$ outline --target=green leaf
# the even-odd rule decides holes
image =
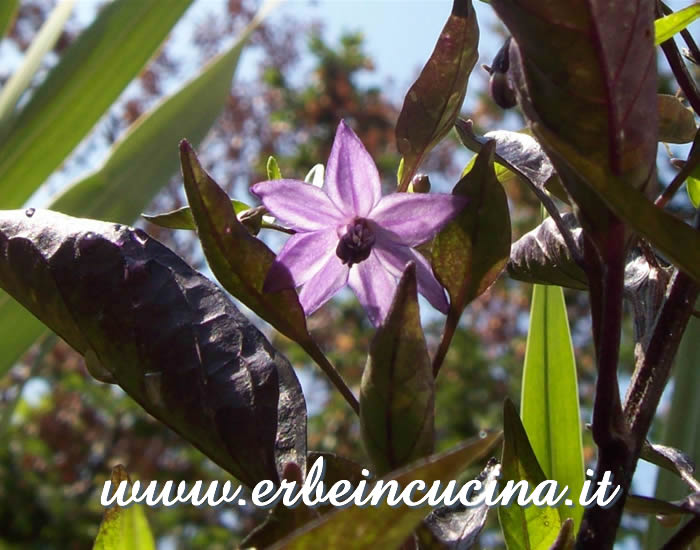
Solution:
[[[537,459],[547,479],[555,480],[562,486],[568,486],[575,502],[584,484],[584,467],[582,445],[582,429],[580,416],[576,368],[564,296],[561,287],[534,285],[522,382],[521,409],[522,421]],[[563,506],[559,508],[561,519],[573,518],[576,530],[580,525],[583,509],[578,503],[573,507]]]
[[[156,214],[150,215],[142,213],[142,217],[151,223],[166,228],[186,230],[195,230],[196,226],[195,221],[189,206],[185,206],[178,209],[160,214]],[[252,208],[248,205],[238,200],[231,200],[232,207],[237,216],[241,213]]]
[[[481,294],[494,282],[505,266],[510,253],[511,231],[507,197],[494,172],[493,161],[495,142],[491,142],[483,148],[470,172],[459,181],[452,193],[468,197],[469,201],[461,213],[436,236],[432,249],[432,263],[435,274],[450,296],[450,307],[458,317],[467,305],[475,298]]]
[[[693,177],[689,177],[686,181],[686,187],[689,199],[695,208],[700,208],[700,179]]]
[[[559,512],[554,508],[530,506],[524,508],[513,502],[510,506],[499,506],[498,513],[501,526],[508,550],[548,550],[559,534],[561,523]],[[512,479],[514,482],[527,481],[530,490],[547,479],[538,462],[513,403],[507,399],[504,406],[504,445],[503,449],[501,483],[505,483]]]
[[[700,3],[696,3],[672,14],[657,19],[654,24],[655,30],[655,45],[657,46],[669,39],[674,35],[683,30],[700,16]]]
[[[366,366],[363,373],[360,397],[360,416],[362,440],[378,474],[383,475],[431,453],[434,445],[434,410],[435,388],[431,362],[421,324],[417,295],[415,264],[411,262],[402,275],[385,322],[378,329],[372,341]]]
[[[559,230],[551,217],[547,217],[542,223],[513,243],[509,260],[506,268],[509,276],[517,280],[531,283],[552,284],[585,291],[588,287],[588,281],[584,271],[575,261]],[[571,229],[574,241],[582,251],[582,232],[574,213],[566,213],[561,217],[564,224]]]
[[[396,127],[396,140],[398,149],[403,158],[403,169],[400,168],[400,190],[405,191],[424,157],[451,129],[464,101],[469,77],[478,57],[477,50],[479,31],[471,0],[453,0],[452,12],[443,29],[431,56],[418,78],[408,91]]]
[[[127,507],[120,507],[116,505],[106,509],[92,550],[156,550],[155,540],[150,528],[142,505],[137,503]],[[111,482],[114,491],[121,481],[129,482],[128,475],[123,466],[119,465],[112,469]]]
[[[4,85],[0,93],[0,135],[12,116],[18,100],[28,87],[40,66],[45,55],[51,50],[63,31],[64,26],[74,7],[75,0],[66,0],[56,6],[31,43],[29,48],[25,54],[22,64]]]
[[[381,505],[361,508],[354,506],[337,510],[306,526],[276,544],[272,550],[325,550],[329,548],[336,550],[368,550],[380,548],[398,548],[419,524],[429,511],[426,507],[389,506],[384,500]],[[396,480],[402,488],[412,481],[423,480],[429,488],[435,480],[441,480],[444,484],[455,478],[471,464],[485,455],[500,440],[501,434],[490,434],[482,438],[470,440],[447,452],[424,459],[385,477],[385,481]],[[421,491],[415,491],[414,499],[420,498]]]
[[[700,460],[700,439],[697,428],[700,417],[700,402],[697,398],[700,387],[700,328],[700,319],[691,316],[674,362],[673,381],[673,394],[669,413],[663,425],[662,438],[663,443],[683,450],[695,461]],[[655,492],[656,498],[664,500],[674,500],[684,497],[688,491],[687,486],[676,475],[660,469]],[[647,548],[658,548],[668,537],[667,531],[652,522],[649,531]],[[700,300],[696,302],[696,307],[700,306]]]
[[[278,165],[277,161],[274,156],[269,156],[267,163],[266,168],[268,180],[273,180],[282,179],[281,171]]]
[[[5,0],[0,3],[0,39],[3,37],[13,23],[19,7],[20,0]]]
[[[222,54],[207,65],[202,73],[143,117],[117,144],[101,169],[75,184],[48,207],[72,215],[130,223],[136,219],[157,192],[162,188],[177,169],[178,162],[176,146],[182,136],[187,135],[192,139],[203,139],[225,105],[230,91],[231,81],[243,47],[248,37],[275,2],[265,3],[256,17],[227,52]],[[43,332],[44,327],[4,292],[0,293],[0,376],[7,371]],[[168,3],[157,2],[156,12]]]
[[[167,2],[156,0],[118,0],[105,6],[92,25],[76,39],[34,94],[28,104],[13,121],[0,147],[0,208],[17,208],[62,164],[66,157],[90,130],[133,78],[137,76],[145,64],[156,52],[171,29],[192,0],[174,0]]]
[[[577,204],[580,222],[598,244],[602,243],[611,220],[607,208],[655,246],[676,265],[700,283],[700,234],[674,216],[653,205],[645,195],[655,175],[658,117],[656,93],[657,80],[653,36],[654,3],[616,2],[603,16],[593,17],[606,9],[604,0],[589,0],[574,9],[567,3],[542,3],[537,0],[493,0],[492,4],[517,41],[515,50],[524,81],[518,81],[517,86],[528,91],[521,104],[535,135],[553,163],[570,195]],[[630,52],[618,74],[619,53]],[[548,36],[548,48],[541,48],[541,36]],[[637,93],[629,94],[632,84]]]
[[[85,357],[90,371],[102,380],[112,380],[153,416],[163,422],[244,483],[252,486],[264,479],[277,480],[277,474],[291,460],[304,467],[306,452],[306,413],[303,395],[291,365],[235,307],[224,292],[214,283],[191,268],[182,259],[142,231],[106,222],[74,218],[43,209],[32,212],[6,211],[0,212],[0,285]]]
[[[659,120],[659,141],[670,143],[687,143],[692,142],[695,137],[697,130],[693,111],[685,106],[679,97],[659,93],[657,97],[658,102]]]

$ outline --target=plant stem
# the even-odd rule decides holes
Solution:
[[[700,132],[697,132],[695,139],[687,160],[681,169],[676,175],[671,182],[655,201],[655,205],[661,208],[665,207],[691,173],[700,162]]]
[[[347,385],[342,377],[316,344],[313,341],[311,344],[303,345],[304,349],[321,368],[354,411],[358,416],[360,408],[358,400]]]
[[[450,307],[447,317],[441,340],[439,346],[433,359],[432,365],[434,378],[436,378],[444,361],[452,339],[458,325],[461,313]]]
[[[700,517],[696,516],[687,523],[665,543],[661,550],[686,550],[692,542],[700,535]]]

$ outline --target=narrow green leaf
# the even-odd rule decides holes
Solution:
[[[582,428],[580,416],[576,368],[565,302],[562,289],[556,286],[534,285],[522,382],[521,409],[522,421],[537,459],[547,479],[555,480],[562,486],[568,486],[574,501],[581,492],[585,478],[582,445]],[[577,502],[575,507],[563,506],[559,508],[562,521],[570,517],[578,529],[584,510]]]
[[[195,230],[196,226],[195,221],[189,206],[185,206],[172,211],[154,215],[142,214],[142,217],[151,223],[166,228],[186,230]],[[252,208],[239,200],[230,200],[234,211],[237,216],[241,213]]]
[[[675,361],[673,375],[673,393],[670,410],[664,423],[662,441],[665,445],[673,446],[684,451],[696,462],[700,462],[700,434],[697,428],[700,417],[700,401],[697,396],[700,391],[700,332],[700,319],[691,317],[684,334]],[[674,500],[685,497],[688,492],[688,486],[672,473],[660,469],[655,492],[656,498],[664,500]],[[668,537],[668,531],[652,521],[647,541],[647,548],[656,550]],[[695,306],[700,306],[700,299]]]
[[[400,172],[399,190],[405,191],[424,157],[451,129],[464,101],[469,77],[478,57],[477,47],[479,36],[479,30],[471,0],[453,0],[452,12],[443,29],[432,54],[417,80],[408,91],[396,126],[396,140],[398,149],[403,157],[403,168]]]
[[[561,523],[559,512],[551,507],[538,507],[534,506],[522,507],[513,502],[510,506],[499,506],[498,513],[501,526],[508,550],[548,550],[559,534]],[[510,400],[506,400],[504,407],[504,445],[503,450],[501,483],[527,481],[530,490],[547,479],[540,466],[534,453],[514,405]]]
[[[657,46],[669,39],[674,35],[683,30],[700,16],[700,3],[696,3],[681,10],[660,18],[656,20],[654,25],[655,29],[655,45]]]
[[[14,21],[20,4],[20,0],[5,0],[0,3],[0,40],[10,28]]]
[[[281,171],[278,165],[277,161],[274,156],[269,156],[267,163],[266,168],[268,180],[273,180],[282,179]]]
[[[453,194],[466,196],[470,200],[457,217],[436,236],[432,249],[432,264],[437,278],[447,290],[450,297],[450,307],[458,316],[471,301],[482,293],[494,282],[505,266],[510,253],[511,237],[510,219],[506,194],[495,176],[493,165],[495,142],[491,142],[483,148],[470,172],[459,181],[453,190]]]
[[[62,164],[66,157],[94,125],[132,79],[137,76],[146,63],[156,52],[165,38],[192,0],[118,0],[105,6],[92,25],[77,38],[61,58],[26,106],[13,121],[0,147],[0,208],[17,208]]]
[[[21,65],[5,84],[0,92],[0,136],[13,115],[15,107],[19,99],[31,82],[47,52],[51,50],[63,31],[64,26],[74,7],[75,0],[65,0],[56,6],[33,40],[25,55]]]
[[[379,327],[371,343],[367,363],[362,378],[360,401],[360,418],[363,443],[379,475],[385,474],[431,453],[434,445],[434,408],[435,388],[431,362],[421,324],[417,295],[415,264],[411,262],[400,279],[388,316],[383,325]]]
[[[325,550],[329,548],[336,550],[371,550],[379,548],[398,548],[419,524],[430,510],[426,507],[389,506],[384,499],[378,507],[368,506],[361,508],[354,506],[332,512],[304,527],[276,544],[271,550]],[[471,464],[486,455],[501,438],[501,434],[490,434],[482,438],[470,440],[447,452],[422,459],[411,465],[385,477],[385,481],[396,480],[401,488],[405,488],[411,481],[422,480],[429,488],[434,481],[441,480],[444,486],[450,480],[454,479]],[[415,491],[414,499],[419,499],[423,491]]]
[[[92,550],[156,550],[155,540],[148,523],[142,505],[137,503],[127,507],[120,507],[116,505],[106,509]],[[119,465],[112,469],[111,482],[113,491],[119,486],[120,482],[126,481],[130,484],[127,473],[123,466]]]
[[[196,143],[204,137],[224,107],[230,91],[231,81],[243,47],[250,34],[276,2],[265,3],[256,17],[229,50],[216,58],[206,66],[201,74],[144,116],[140,120],[115,147],[102,168],[75,184],[48,207],[72,215],[129,223],[136,219],[153,197],[177,170],[178,162],[176,147],[181,137],[187,135]],[[45,330],[43,326],[5,293],[0,291],[0,365],[0,376],[6,372]],[[163,6],[170,10],[170,3],[156,1],[157,7],[152,10],[157,13]]]
[[[682,103],[681,99],[676,96],[663,94],[657,96],[658,103],[659,119],[659,141],[670,143],[688,143],[694,140],[697,130],[694,113]]]

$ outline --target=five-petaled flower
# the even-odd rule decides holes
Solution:
[[[273,291],[292,286],[302,286],[299,297],[306,314],[310,315],[347,284],[352,288],[375,327],[383,322],[391,304],[398,281],[408,261],[416,264],[418,289],[437,310],[446,313],[448,306],[444,291],[436,279],[428,262],[414,247],[428,241],[464,207],[466,201],[463,197],[447,194],[395,193],[382,197],[380,180],[376,165],[355,133],[342,120],[338,128],[327,165],[324,189],[299,181],[286,179],[261,182],[251,188],[271,214],[296,232],[283,247],[269,271],[264,286],[264,291]]]

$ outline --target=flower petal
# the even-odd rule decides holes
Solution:
[[[433,274],[431,266],[422,254],[406,246],[394,245],[375,247],[374,251],[384,267],[394,276],[400,277],[404,270],[407,263],[413,260],[416,264],[416,271],[418,292],[424,296],[434,308],[443,313],[447,313],[449,307],[444,290]]]
[[[338,127],[326,169],[326,177],[325,188],[328,195],[335,205],[348,216],[366,217],[381,198],[381,182],[375,163],[355,133],[341,120]]]
[[[297,233],[289,238],[269,270],[263,288],[264,292],[274,292],[286,288],[294,288],[302,285],[314,276],[326,263],[329,255],[334,254],[338,241],[338,237],[335,228],[317,231]]]
[[[351,267],[348,283],[358,298],[361,304],[366,311],[370,320],[374,326],[380,325],[385,319],[391,305],[397,285],[397,279],[383,266],[373,249],[368,259]]]
[[[282,180],[266,181],[255,184],[251,188],[251,193],[259,197],[269,212],[283,223],[298,231],[312,231],[342,225],[346,217],[335,207],[327,195],[321,189],[301,181],[284,179]]]
[[[335,252],[327,257],[326,261],[313,277],[306,282],[299,295],[300,302],[307,316],[312,314],[335,294],[339,290],[347,283],[349,268],[340,261]]]
[[[467,198],[449,194],[431,194],[401,193],[397,192],[383,197],[369,215],[369,218],[384,230],[378,233],[388,233],[385,237],[395,242],[414,247],[431,239],[454,217],[459,213],[466,204]]]

